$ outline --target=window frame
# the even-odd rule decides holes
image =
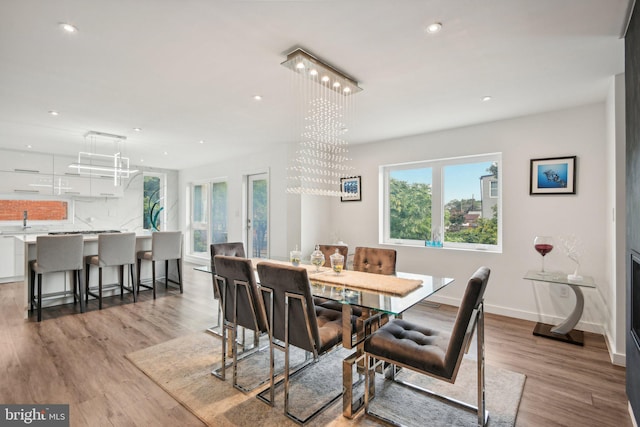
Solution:
[[[497,189],[498,193],[497,212],[498,229],[496,245],[473,243],[447,242],[443,240],[443,247],[429,247],[437,249],[476,250],[502,253],[502,185],[500,177],[502,165],[502,152],[482,154],[438,159],[379,165],[379,243],[383,244],[403,246],[426,246],[424,240],[390,238],[390,222],[389,189],[390,173],[394,171],[427,168],[431,168],[432,173],[431,196],[431,221],[432,232],[438,228],[444,231],[444,216],[445,212],[444,191],[444,170],[446,166],[451,166],[474,163],[493,162],[497,163],[498,171]]]
[[[209,248],[213,239],[212,203],[213,184],[226,183],[227,187],[226,195],[227,201],[226,207],[227,211],[226,219],[227,241],[228,239],[228,227],[229,213],[228,215],[229,206],[228,202],[229,198],[229,180],[225,177],[194,181],[188,184],[189,197],[187,206],[189,222],[187,225],[188,233],[188,255],[197,258],[209,258]],[[202,221],[195,221],[195,189],[198,185],[204,187],[201,199],[204,205],[204,210],[202,213]],[[194,249],[194,237],[193,233],[197,230],[204,230],[206,237],[206,248],[204,252],[196,252]]]
[[[159,181],[160,192],[159,197],[159,201],[161,201],[162,210],[161,215],[160,227],[159,231],[166,231],[167,223],[167,212],[166,208],[165,203],[167,196],[167,177],[166,173],[159,172],[143,171],[142,175],[143,196],[143,221],[142,226],[144,230],[153,231],[153,230],[148,228],[144,228],[144,215],[146,215],[146,212],[144,212],[144,204],[145,190],[144,185],[145,177],[149,177],[158,178],[160,182]]]

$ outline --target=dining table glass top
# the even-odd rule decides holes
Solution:
[[[319,272],[315,274],[315,267],[309,269],[306,260],[300,266],[307,267],[311,290],[314,296],[337,301],[343,304],[354,305],[394,315],[400,314],[453,282],[453,278],[440,277],[415,273],[397,272],[394,277],[410,281],[417,281],[421,282],[416,288],[403,295],[372,289],[364,289],[360,287],[350,285],[348,270],[342,276],[336,275],[340,278],[339,283],[332,283],[332,277],[336,276],[330,267],[321,267]],[[259,278],[255,270],[257,262],[273,262],[290,265],[290,263],[276,257],[275,259],[252,259],[257,282],[259,285]],[[361,282],[363,277],[370,277],[372,283],[386,276],[370,273],[358,272],[358,278]],[[212,273],[210,266],[197,266],[195,270]]]

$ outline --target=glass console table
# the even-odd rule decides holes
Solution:
[[[581,318],[584,306],[584,299],[581,288],[596,288],[593,278],[589,276],[584,276],[579,280],[570,280],[567,274],[560,272],[551,272],[543,273],[533,270],[529,270],[523,278],[527,280],[566,285],[570,287],[576,296],[576,302],[573,310],[566,319],[556,326],[538,322],[534,328],[533,335],[545,337],[582,346],[584,342],[584,335],[582,331],[573,329]]]

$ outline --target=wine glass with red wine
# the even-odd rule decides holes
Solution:
[[[552,237],[548,236],[537,236],[534,240],[534,247],[536,251],[542,255],[542,268],[541,273],[545,274],[544,263],[544,258],[547,254],[553,250],[553,241]]]

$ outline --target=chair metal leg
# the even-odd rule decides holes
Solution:
[[[484,347],[484,321],[483,304],[480,304],[478,315],[476,328],[477,344],[477,372],[478,412],[477,410],[478,418],[478,426],[485,426],[485,424],[488,420],[489,415],[486,410],[485,391],[485,370]]]
[[[155,261],[152,261],[152,283],[153,295],[153,299],[156,299],[156,276]]]
[[[37,311],[37,320],[39,323],[42,319],[42,273],[38,274],[38,285],[37,283],[38,290]]]
[[[141,273],[141,260],[139,257],[137,260],[137,285],[138,283],[137,292],[139,296],[140,285]]]
[[[177,271],[179,283],[180,292],[182,295],[183,291],[183,283],[181,273],[181,259],[177,259]]]
[[[120,288],[121,294],[121,299],[123,299],[124,295],[124,265],[120,265],[119,267],[118,265],[118,275]]]
[[[82,281],[82,272],[81,270],[77,270],[73,273],[76,274],[78,278],[78,294],[79,292],[78,298],[80,302],[80,309],[81,313],[85,313],[86,306],[85,297],[83,296],[83,292],[85,284]]]
[[[131,292],[133,296],[133,298],[134,304],[137,300],[136,293],[137,295],[136,283],[134,277],[134,271],[135,267],[134,264],[129,264],[128,268],[129,268],[131,284]]]
[[[86,285],[85,294],[85,302],[88,303],[89,293],[90,276],[91,264],[86,264],[85,267],[85,287]]]
[[[167,260],[165,260],[165,286],[166,290],[168,288],[169,270],[169,261]]]
[[[34,307],[35,291],[35,271],[32,269],[30,269],[30,274],[29,276],[30,280],[29,284],[30,288],[29,300],[30,304],[30,311],[33,311]]]
[[[103,271],[102,267],[99,267],[99,275],[98,290],[99,310],[103,309],[102,308],[102,301],[103,281]]]

